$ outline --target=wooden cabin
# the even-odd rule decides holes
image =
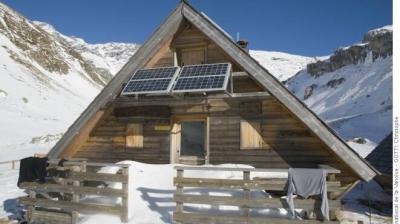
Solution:
[[[342,172],[335,177],[343,187],[343,192],[359,179],[370,181],[376,174],[376,170],[347,145],[341,138],[289,91],[265,68],[252,58],[243,46],[238,44],[204,14],[199,12],[183,0],[178,6],[100,93],[68,130],[61,139],[47,155],[51,158],[71,157],[85,158],[93,162],[115,162],[123,160],[133,160],[146,163],[162,164],[169,163],[192,164],[219,164],[230,163],[251,165],[257,168],[316,168],[322,164],[334,167]],[[124,94],[124,90],[131,80],[132,76],[139,70],[174,67],[181,71],[185,66],[210,65],[228,64],[227,84],[223,90],[185,91],[178,92],[173,90],[155,93],[142,93]],[[176,80],[171,80],[172,86],[176,86]]]

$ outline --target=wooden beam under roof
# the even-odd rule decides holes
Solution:
[[[134,98],[130,97],[121,97],[113,101],[112,105],[116,107],[125,107],[136,106],[143,105],[141,106],[157,105],[161,106],[163,105],[176,106],[188,104],[203,104],[207,103],[207,100],[220,99],[231,100],[231,101],[247,99],[252,100],[259,100],[271,98],[271,95],[267,92],[256,92],[252,93],[245,93],[223,94],[216,94],[205,96],[194,96],[177,98],[164,96],[164,98],[153,98],[149,97],[145,98],[139,98],[139,100],[135,100]]]

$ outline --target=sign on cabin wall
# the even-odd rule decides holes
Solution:
[[[154,130],[159,131],[169,131],[171,130],[171,126],[169,125],[163,124],[159,124],[154,126]]]

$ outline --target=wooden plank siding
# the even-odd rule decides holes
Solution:
[[[350,184],[357,178],[352,171],[345,165],[330,153],[327,147],[304,125],[283,106],[271,97],[266,97],[262,100],[236,99],[232,98],[222,99],[209,99],[207,104],[191,104],[175,105],[171,103],[170,110],[171,116],[194,115],[203,114],[209,116],[209,127],[210,131],[209,144],[209,162],[213,164],[234,163],[247,164],[260,168],[278,168],[299,167],[316,168],[320,164],[326,164],[343,171],[337,178],[344,185]],[[102,162],[114,162],[124,160],[134,160],[147,163],[161,164],[170,162],[170,129],[156,129],[156,125],[172,126],[172,121],[164,118],[158,119],[147,118],[142,120],[143,124],[143,148],[132,148],[126,147],[127,125],[133,120],[139,120],[132,117],[116,117],[112,112],[105,119],[100,122],[92,132],[90,137],[74,156],[76,157],[87,158],[91,161]],[[262,149],[248,149],[244,150],[240,148],[240,123],[242,119],[255,120],[261,123],[261,134],[265,143]],[[253,105],[258,102],[261,106],[261,112],[257,115],[254,111],[241,109],[242,105]],[[178,100],[171,98],[170,102]],[[119,113],[124,108],[118,108]],[[126,110],[132,110],[128,106]]]
[[[126,136],[128,136],[127,127],[130,121],[120,120],[112,114],[98,125],[92,133],[91,136],[74,157],[88,158],[90,161],[103,162],[114,162],[124,160],[134,160],[149,163],[160,164],[169,163],[169,130],[155,130],[155,125],[169,123],[169,121],[157,121],[147,120],[143,122],[143,147],[126,147]]]
[[[182,63],[185,52],[193,50],[193,54],[201,49],[204,51],[204,60],[196,60],[205,64],[220,63],[224,63],[228,62],[231,63],[234,72],[241,72],[244,70],[231,59],[215,44],[210,40],[200,31],[187,23],[181,24],[180,32],[177,33],[167,49],[162,52],[157,61],[151,64],[151,67],[159,67],[174,66],[174,52],[177,52],[178,61],[178,65],[182,65]],[[248,76],[246,77],[233,77],[234,87],[234,92],[240,93],[247,92],[256,92],[263,91],[263,88],[256,82]]]

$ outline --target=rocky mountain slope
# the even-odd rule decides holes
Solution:
[[[392,93],[393,89],[392,82],[392,26],[386,26],[366,33],[361,43],[356,44],[336,50],[328,59],[308,64],[306,68],[287,81],[287,86],[297,97],[301,99],[324,120],[343,138],[349,141],[351,146],[357,149],[361,155],[366,156],[392,129]]]
[[[138,48],[138,44],[121,44],[117,43],[97,44],[88,44],[79,38],[67,37],[59,33],[48,24],[37,22],[32,22],[0,2],[0,150],[5,154],[4,160],[15,156],[15,152],[19,151],[25,155],[32,155],[32,149],[36,152],[45,152],[52,145],[95,96]]]

